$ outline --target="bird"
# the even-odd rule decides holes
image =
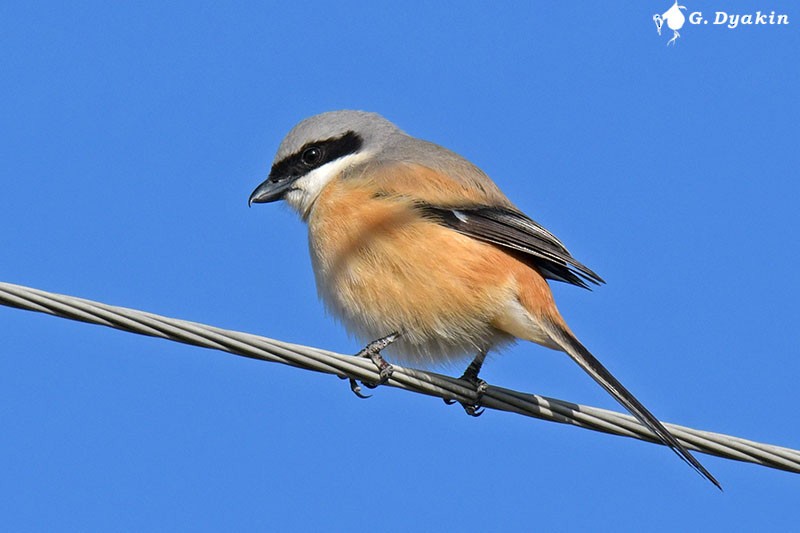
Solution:
[[[488,385],[478,376],[488,353],[522,339],[565,353],[668,447],[721,490],[720,484],[650,411],[625,388],[575,336],[557,309],[548,281],[558,281],[584,288],[605,283],[596,273],[575,259],[554,235],[515,206],[489,176],[465,158],[437,144],[411,136],[377,113],[353,110],[320,113],[298,122],[280,143],[267,178],[254,189],[247,204],[285,201],[308,226],[308,245],[318,293],[326,308],[352,333],[369,343],[357,355],[371,358],[380,372],[380,380],[367,386],[374,387],[388,380],[393,368],[380,354],[383,350],[395,360],[423,366],[439,365],[472,359],[462,377],[475,388],[475,402],[463,406],[468,415],[480,415],[480,400]],[[354,380],[350,380],[354,393],[361,395]]]
[[[686,7],[678,4],[678,0],[675,0],[675,2],[665,13],[652,15],[657,28],[658,34],[661,35],[661,29],[663,25],[663,21],[666,20],[669,28],[673,30],[674,33],[672,38],[668,41],[667,46],[671,44],[675,44],[676,40],[680,37],[678,30],[682,28],[686,20],[685,16],[681,11],[681,9],[686,10]]]

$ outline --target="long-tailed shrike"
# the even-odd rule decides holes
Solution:
[[[517,209],[486,174],[462,157],[438,145],[409,136],[378,114],[358,111],[336,111],[313,116],[297,124],[281,142],[268,178],[250,196],[251,204],[285,200],[308,224],[310,253],[319,293],[329,310],[361,338],[374,341],[361,351],[378,365],[384,382],[392,372],[378,352],[389,345],[397,358],[416,364],[448,362],[474,356],[463,377],[476,387],[476,403],[464,406],[469,414],[479,414],[480,396],[487,385],[477,377],[488,351],[522,338],[566,353],[665,444],[715,485],[720,485],[695,457],[578,341],[557,310],[547,279],[560,281],[583,287],[604,282],[598,275],[575,259],[555,236]]]

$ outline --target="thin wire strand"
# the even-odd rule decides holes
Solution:
[[[228,330],[197,323],[53,293],[0,281],[0,304],[7,306],[105,326],[134,333],[162,338],[187,344],[224,351],[232,354],[369,382],[378,381],[378,372],[371,361],[307,346],[288,343],[242,332]],[[660,444],[650,431],[629,415],[532,394],[490,386],[482,398],[483,407],[489,408]],[[800,474],[800,451],[716,433],[665,423],[678,440],[690,449],[724,458],[753,463]],[[472,385],[444,375],[393,365],[395,371],[385,385],[423,394],[468,403],[475,399]]]

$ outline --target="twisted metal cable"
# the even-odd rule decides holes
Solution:
[[[197,323],[35,289],[0,281],[0,304],[109,327],[139,334],[163,338],[200,347],[215,349],[250,358],[281,363],[301,368],[369,382],[378,381],[377,368],[370,360],[336,353],[316,348],[283,342],[251,334],[223,329]],[[658,443],[650,431],[629,415],[532,394],[490,386],[482,398],[482,406],[612,434]],[[736,437],[665,423],[675,437],[690,449],[730,459],[758,464],[800,474],[800,451],[752,441]],[[475,400],[473,386],[460,380],[439,374],[392,365],[395,371],[385,385],[400,388],[427,395],[469,403]]]

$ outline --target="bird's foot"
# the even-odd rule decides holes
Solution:
[[[387,382],[394,372],[392,365],[385,361],[379,352],[387,347],[400,337],[399,333],[395,332],[391,334],[371,342],[355,355],[357,357],[369,358],[375,365],[379,372],[379,380],[376,382],[361,382],[365,387],[373,389]],[[349,380],[351,391],[360,398],[365,399],[371,396],[363,394],[361,387],[354,378],[348,378]]]
[[[671,43],[672,44],[674,45],[676,40],[680,37],[680,33],[679,35],[678,31],[674,30],[674,34],[672,38],[668,41],[667,45],[668,47]]]
[[[489,386],[486,381],[478,377],[477,371],[475,371],[474,366],[470,365],[460,379],[468,382],[474,386],[475,392],[475,398],[473,402],[469,403],[465,403],[459,402],[469,416],[476,417],[482,415],[485,410],[482,405],[482,399]],[[449,405],[456,403],[456,400],[448,399],[444,399],[444,402]]]

